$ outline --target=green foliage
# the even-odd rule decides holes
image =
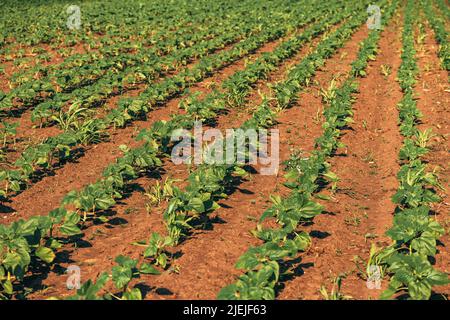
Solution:
[[[15,141],[15,137],[17,130],[16,130],[19,125],[19,123],[12,123],[1,121],[0,126],[1,124],[0,133],[0,138],[3,142],[3,147],[5,147],[7,143],[8,137],[10,137],[14,139]]]
[[[446,22],[447,24],[445,17],[442,17],[433,10],[433,2],[429,0],[422,0],[421,3],[430,24],[435,33],[435,37],[439,45],[439,56],[441,63],[443,69],[449,71],[450,69],[450,46],[448,41],[449,37],[448,32],[446,28]],[[442,0],[438,0],[437,2],[439,6],[446,16],[447,20],[449,16],[449,10],[447,5]]]
[[[325,160],[341,145],[338,141],[340,134],[340,130],[350,122],[352,114],[351,107],[353,101],[352,94],[358,90],[353,80],[349,78],[333,95],[328,108],[324,110],[325,121],[323,125],[324,134],[316,140],[316,148],[309,157],[303,158],[297,153],[293,154],[286,164],[288,182],[286,186],[293,190],[287,197],[271,196],[273,205],[262,214],[254,235],[264,241],[262,245],[251,248],[238,260],[236,267],[246,271],[236,282],[222,289],[218,295],[218,299],[275,299],[275,286],[283,275],[280,271],[282,265],[287,259],[297,257],[298,252],[306,250],[311,242],[310,236],[303,232],[296,231],[300,223],[310,220],[322,212],[323,207],[312,199],[312,195],[323,181],[331,181],[335,183],[338,179],[336,175],[329,170],[329,165]],[[305,58],[289,72],[288,79],[273,86],[278,107],[287,107],[294,99],[299,89],[303,86],[308,84],[310,78],[315,74],[315,70],[325,63],[325,59],[331,56],[351,35],[362,21],[361,16],[355,16],[350,19],[317,45],[317,49]],[[267,219],[274,219],[279,224],[279,228],[264,228],[262,224]],[[372,59],[368,49],[362,49],[359,59]],[[394,2],[389,8],[389,16],[393,14],[398,3]],[[373,48],[380,37],[370,37],[370,43]],[[358,71],[357,76],[364,75]]]
[[[398,173],[399,187],[392,199],[398,206],[394,217],[393,226],[385,233],[394,241],[391,245],[375,254],[379,263],[383,264],[387,272],[391,276],[388,289],[381,295],[381,299],[390,299],[398,294],[406,293],[409,299],[421,300],[430,298],[433,286],[450,283],[448,276],[444,273],[437,271],[430,262],[430,258],[435,257],[437,241],[444,233],[444,229],[430,214],[429,205],[440,200],[433,187],[439,187],[437,176],[432,172],[428,172],[426,164],[420,158],[428,152],[426,146],[432,130],[419,131],[416,126],[421,115],[413,98],[415,79],[418,69],[416,62],[414,44],[414,26],[417,19],[415,2],[411,0],[407,2],[405,13],[405,22],[402,37],[403,44],[402,57],[402,63],[399,70],[398,80],[404,93],[403,100],[398,104],[399,114],[399,126],[401,134],[405,136],[404,142],[399,154],[400,159],[406,161],[401,167]],[[429,1],[424,7],[430,20],[432,15]]]
[[[420,255],[425,256],[434,256],[436,252],[436,240],[444,234],[444,229],[439,223],[429,216],[429,208],[424,206],[411,209],[407,209],[398,213],[394,217],[393,226],[385,234],[395,241],[396,248],[402,248],[412,252],[416,252]]]
[[[256,271],[251,271],[239,277],[236,283],[230,285],[222,289],[218,295],[218,299],[223,300],[271,300],[275,299],[275,292],[274,287],[278,279],[279,267],[276,262],[269,262],[260,269]]]
[[[163,237],[159,234],[154,232],[151,236],[147,247],[144,252],[144,258],[150,257],[154,260],[154,264],[163,267],[161,268],[166,268],[168,258],[167,253],[163,250],[168,246],[173,244],[172,238],[168,237]],[[146,271],[151,271],[150,266],[146,266]]]
[[[389,266],[388,271],[393,274],[391,278],[389,287],[385,290],[381,296],[382,299],[390,299],[397,291],[407,290],[410,299],[417,300],[428,300],[431,295],[432,287],[438,285],[444,285],[450,283],[448,276],[444,273],[435,270],[428,260],[418,253],[408,254],[395,253],[387,259],[387,263]]]
[[[6,197],[9,191],[17,192],[29,183],[34,174],[39,170],[53,168],[59,161],[70,158],[72,150],[77,146],[97,143],[106,136],[105,129],[112,127],[122,127],[135,120],[145,117],[147,113],[157,105],[182,92],[191,85],[206,77],[211,73],[259,48],[267,42],[281,37],[293,26],[302,26],[320,16],[320,11],[316,11],[314,15],[307,15],[316,9],[312,6],[305,12],[296,7],[290,16],[283,16],[278,20],[249,16],[250,21],[234,17],[223,25],[217,25],[213,28],[192,33],[191,27],[169,36],[159,33],[156,38],[163,37],[161,44],[150,48],[139,46],[139,54],[132,53],[136,48],[132,43],[116,44],[101,49],[101,53],[109,58],[104,61],[98,61],[102,56],[81,56],[76,59],[70,58],[60,65],[61,69],[41,71],[52,73],[37,83],[33,82],[31,90],[27,87],[31,85],[28,81],[8,93],[0,102],[0,108],[8,109],[13,107],[12,101],[16,96],[21,96],[23,106],[40,102],[32,109],[32,121],[41,121],[42,126],[44,119],[52,119],[64,129],[64,133],[53,137],[36,146],[26,149],[21,158],[14,164],[17,168],[8,171],[18,172],[17,179],[9,180],[7,184],[15,186],[2,192]],[[102,104],[105,99],[145,81],[150,84],[137,98],[123,98],[105,117],[98,119],[89,119],[89,108]],[[210,119],[223,108],[224,103],[220,102],[222,96],[219,94],[204,101],[203,106],[196,105],[189,108],[188,112],[199,120]],[[214,51],[234,42],[241,38],[245,38],[235,45],[232,50],[209,55]],[[168,72],[177,70],[179,73],[160,82],[149,83]],[[190,58],[203,58],[192,68],[180,68],[188,63]],[[264,24],[270,24],[275,27],[256,34],[255,29],[259,30]],[[219,102],[216,108],[207,108],[206,103]],[[265,64],[264,59],[259,59],[253,65]],[[291,55],[300,48],[293,46],[290,51]],[[298,20],[297,13],[305,17],[306,21]],[[59,84],[57,89],[53,89],[52,82]],[[259,78],[251,77],[252,83],[256,82]],[[145,39],[153,44],[157,41]],[[119,87],[119,92],[111,88]],[[264,70],[265,75],[271,70]],[[282,59],[275,61],[280,64]]]
[[[76,226],[80,216],[61,209],[52,211],[48,216],[40,216],[34,217],[26,221],[22,220],[17,221],[8,226],[4,225],[0,225],[0,299],[8,299],[13,297],[15,293],[14,285],[20,284],[31,265],[50,264],[55,260],[55,250],[63,246],[54,235],[57,231],[70,235],[75,231],[79,231]]]
[[[415,160],[402,166],[397,176],[400,183],[398,190],[392,198],[393,202],[398,204],[403,207],[411,207],[412,208],[417,207],[422,204],[428,204],[434,202],[439,202],[440,198],[436,195],[434,190],[430,189],[429,186],[438,186],[436,174],[426,171],[426,165],[419,160]]]
[[[130,287],[131,280],[138,278],[140,274],[148,274],[149,267],[142,264],[138,268],[138,261],[122,255],[118,255],[115,260],[116,264],[112,269],[111,275],[105,272],[99,275],[96,281],[89,280],[82,284],[80,289],[77,290],[76,294],[66,298],[66,300],[142,300],[143,298],[142,293],[138,287]],[[109,292],[106,287],[107,283],[111,280],[116,292]]]

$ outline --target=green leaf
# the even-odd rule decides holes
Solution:
[[[189,201],[188,205],[192,207],[192,209],[199,213],[203,213],[205,212],[205,208],[204,204],[202,200],[198,198],[193,198]]]
[[[59,229],[61,233],[66,235],[71,236],[81,234],[81,229],[76,225],[68,223],[64,224],[59,228]]]
[[[131,280],[132,278],[132,272],[131,268],[123,266],[114,266],[112,269],[112,279],[115,285],[118,289],[122,289],[126,287]]]
[[[116,203],[114,199],[110,197],[102,197],[104,198],[99,198],[95,200],[95,206],[97,209],[104,210],[108,209]]]
[[[153,266],[152,264],[146,263],[142,263],[141,268],[140,266],[139,272],[145,274],[152,274],[156,275],[160,274],[160,271]]]
[[[11,282],[11,281],[8,280],[2,283],[0,281],[0,283],[2,286],[6,294],[12,295],[13,293],[13,286]]]
[[[54,249],[58,249],[62,247],[62,243],[54,239],[52,239],[46,244],[49,248]]]
[[[164,268],[166,267],[168,258],[166,257],[168,256],[164,253],[161,254],[157,256],[159,257],[156,258],[157,264]]]
[[[217,297],[218,300],[237,300],[239,297],[239,295],[237,291],[237,287],[236,284],[231,284],[221,289]]]
[[[327,195],[323,194],[315,194],[314,197],[318,199],[325,200],[331,200],[331,197]]]
[[[115,258],[115,262],[122,266],[129,267],[127,268],[132,268],[136,267],[137,263],[137,260],[132,259],[129,257],[121,255],[120,255]]]
[[[134,288],[124,293],[122,298],[125,300],[142,300],[142,295],[141,291],[138,288]]]
[[[431,294],[431,284],[430,284],[426,281],[422,281],[418,282],[409,282],[408,285],[408,292],[412,299],[417,300],[427,300],[430,298]]]
[[[73,224],[75,225],[80,222],[80,217],[78,213],[74,212],[70,212],[65,215],[65,223],[69,224]]]
[[[22,260],[20,255],[18,253],[14,252],[10,252],[8,253],[7,253],[5,258],[3,259],[2,263],[6,268],[15,269],[16,266],[21,265]]]
[[[420,237],[412,240],[411,243],[411,247],[415,250],[420,254],[430,256],[434,256],[436,252],[436,241],[434,237],[433,236],[429,236],[425,233]]]
[[[433,285],[446,285],[450,283],[450,281],[449,277],[446,273],[438,271],[439,270],[432,270],[429,275],[428,277],[428,281]]]
[[[54,259],[55,258],[55,254],[50,248],[44,247],[38,247],[35,252],[36,256],[47,263],[51,263]]]

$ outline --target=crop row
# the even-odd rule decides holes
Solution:
[[[140,26],[139,31],[141,40],[132,35],[136,30],[132,33],[123,32],[120,39],[111,38],[111,35],[99,36],[96,44],[87,40],[86,44],[90,50],[97,49],[95,53],[74,54],[63,61],[62,63],[45,67],[37,65],[26,73],[20,72],[15,75],[11,78],[12,85],[29,81],[36,74],[43,76],[51,75],[55,72],[61,72],[65,70],[65,75],[70,76],[74,74],[75,68],[85,68],[86,64],[98,62],[112,56],[116,56],[122,52],[128,52],[138,49],[138,47],[145,47],[150,45],[157,49],[163,49],[160,44],[166,45],[171,43],[176,46],[185,43],[182,39],[176,39],[180,36],[185,38],[187,33],[194,35],[205,27],[212,27],[210,16],[203,14],[198,14],[194,15],[181,27],[175,27],[180,19],[183,20],[183,13],[174,16],[170,11],[166,12],[163,7],[157,19],[147,20],[145,25]],[[229,16],[226,16],[225,12],[216,11],[215,14],[217,24],[224,24],[225,27],[234,20],[239,19],[243,12],[249,13],[244,20],[253,16],[251,9],[245,8],[235,8],[231,7],[227,9]],[[17,58],[18,54],[14,55],[10,54],[9,59]],[[156,32],[155,28],[158,27],[163,30]],[[86,32],[77,32],[76,34],[84,35]],[[38,52],[41,50],[37,49],[31,52]],[[140,45],[135,45],[137,41]],[[79,39],[77,43],[83,40]],[[148,32],[147,36],[144,32]],[[35,84],[34,88],[38,88]]]
[[[439,8],[443,13],[446,17],[448,19],[450,19],[450,9],[448,5],[445,0],[438,0],[436,1]]]
[[[3,170],[1,178],[6,182],[4,192],[5,197],[9,190],[16,192],[21,190],[38,170],[50,169],[54,164],[71,157],[70,150],[81,144],[88,144],[97,142],[103,131],[111,126],[120,127],[134,120],[144,116],[154,106],[161,103],[172,96],[181,92],[188,86],[202,79],[213,71],[221,68],[227,64],[243,56],[261,46],[268,41],[278,38],[286,32],[288,26],[285,25],[277,29],[272,29],[245,40],[229,51],[225,51],[213,56],[209,56],[201,60],[193,67],[184,69],[174,76],[148,87],[138,98],[125,98],[119,101],[117,108],[113,109],[103,118],[94,120],[90,119],[79,125],[69,128],[64,133],[50,138],[42,143],[35,146],[28,147],[14,164],[17,168]],[[238,88],[238,84],[248,86],[251,82],[256,80],[255,76],[262,75],[269,70],[262,70],[267,67],[272,68],[282,57],[278,52],[273,55],[267,55],[257,64],[252,64],[252,69],[238,74],[228,82],[229,97],[233,98],[238,94],[242,94],[242,90],[247,88]],[[285,55],[292,54],[299,45],[324,29],[327,23],[323,22],[316,24],[294,40],[286,43],[286,48],[281,47],[280,51],[286,50]],[[317,18],[322,12],[318,11],[302,22],[294,21],[294,25],[301,25]],[[71,119],[77,119],[75,114]]]
[[[5,180],[4,195],[7,195],[9,191],[17,192],[23,188],[24,184],[28,184],[30,179],[37,171],[50,168],[55,164],[71,156],[71,149],[80,144],[85,145],[91,144],[99,141],[103,131],[108,125],[108,121],[104,121],[91,119],[83,120],[82,116],[87,116],[86,112],[87,104],[95,103],[97,101],[103,99],[114,91],[115,83],[109,83],[108,78],[105,83],[101,81],[97,83],[99,93],[95,93],[91,94],[92,86],[88,90],[88,97],[81,95],[82,103],[74,102],[67,112],[62,112],[58,117],[53,116],[65,130],[60,134],[49,138],[37,145],[33,145],[28,147],[22,152],[20,157],[15,161],[12,168],[2,171],[1,179]],[[213,50],[222,47],[227,41],[232,41],[235,34],[230,35],[226,35],[215,39],[196,48],[198,51],[197,55],[204,55]],[[53,105],[54,100],[40,104],[33,112],[33,115],[39,114],[39,116],[49,115],[50,110],[47,108],[54,108],[59,105]],[[145,74],[141,71],[142,79],[150,78],[151,69]],[[119,79],[124,76],[120,75],[115,76]],[[9,135],[14,138],[14,131]],[[198,49],[203,48],[203,52]],[[6,123],[4,123],[6,132]]]
[[[172,50],[166,58],[160,59],[156,55],[154,59],[149,59],[144,54],[135,71],[137,72],[124,70],[124,73],[131,74],[131,80],[122,74],[116,75],[116,78],[128,81],[132,80],[132,88],[143,81],[149,82],[157,77],[175,71],[185,65],[193,59],[198,59],[217,48],[214,44],[200,44],[184,50],[177,53]],[[234,22],[227,31],[221,24],[214,29],[216,34],[223,34],[227,40],[223,42],[223,46],[227,45],[236,41],[257,36],[257,31],[271,28],[276,29],[290,25],[296,27],[302,26],[314,20],[318,15],[314,15],[304,20],[297,20],[302,23],[294,24],[292,17],[300,13],[296,11],[291,13],[290,18],[274,21],[273,17],[263,19],[256,16],[252,21],[244,21]],[[108,80],[105,83],[71,94],[77,97],[76,101],[80,101],[80,107],[87,108],[98,105],[103,100],[108,97],[102,97],[100,94],[104,92],[105,86],[114,87],[115,83]],[[33,113],[35,117],[40,119],[54,116],[55,112],[59,111],[60,107],[53,102],[51,102],[36,112],[43,114],[38,116]],[[280,35],[285,35],[288,30],[286,27]],[[69,100],[63,97],[62,102]],[[206,34],[210,34],[210,28]],[[182,45],[184,41],[179,44]]]
[[[414,26],[416,22],[416,7],[413,0],[409,0],[405,10],[405,17],[402,38],[403,45],[402,52],[402,61],[398,74],[398,80],[404,96],[398,105],[399,115],[399,126],[400,132],[404,137],[403,145],[399,153],[399,159],[403,162],[397,175],[399,186],[397,192],[393,195],[392,200],[397,206],[395,210],[393,225],[386,233],[393,241],[391,245],[382,249],[372,248],[369,263],[383,267],[382,274],[390,274],[389,287],[382,293],[381,298],[388,299],[399,293],[407,293],[411,299],[430,299],[433,286],[450,283],[447,275],[435,269],[429,261],[436,255],[436,240],[444,234],[444,229],[430,214],[430,204],[441,201],[432,188],[439,187],[437,176],[428,170],[426,165],[420,158],[428,152],[427,142],[431,135],[431,130],[419,131],[416,126],[422,115],[416,104],[414,96],[414,88],[418,71],[415,55],[414,42]]]
[[[182,190],[176,187],[171,187],[167,198],[168,206],[163,216],[167,228],[168,236],[163,236],[157,233],[153,233],[148,242],[139,243],[146,246],[143,256],[152,266],[165,268],[170,262],[170,254],[166,248],[177,244],[188,236],[188,231],[201,225],[210,213],[220,207],[217,201],[227,196],[226,190],[236,182],[236,178],[246,175],[245,171],[240,166],[233,164],[228,165],[204,164],[196,168],[188,177],[188,185]],[[214,92],[203,99],[200,114],[196,114],[200,108],[188,108],[188,119],[196,118],[200,115],[203,121],[207,121],[216,116],[216,111],[221,110],[228,100],[227,95],[222,93],[220,98],[218,93]],[[274,113],[266,105],[262,105],[254,112],[253,117],[242,125],[241,129],[268,127],[273,123]],[[95,283],[91,281],[86,282],[73,298],[79,299],[94,298],[100,298],[97,294],[100,288],[104,286],[109,275],[105,273],[99,277]],[[265,56],[247,67],[245,71],[236,73],[224,82],[224,87],[229,89],[229,83],[240,73],[250,72],[263,63],[267,63],[268,56]],[[179,116],[166,123],[175,122],[168,126],[174,128],[178,127],[179,119],[184,119],[183,128],[189,128],[194,125],[193,120],[185,120],[186,116]],[[141,137],[148,141],[152,141],[157,133],[154,129],[161,126],[157,126],[141,132]],[[286,51],[289,41],[276,48],[270,55],[279,54],[283,51],[286,56],[290,51]],[[128,297],[134,291],[133,298],[141,298],[141,294],[134,288],[123,293]],[[117,289],[117,278],[114,274],[114,268],[111,277]],[[88,297],[86,293],[91,289],[95,289],[95,294]],[[130,271],[125,281],[129,283],[133,277]],[[221,100],[221,107],[217,108],[217,103],[204,103]],[[152,275],[158,273],[156,268],[151,268]],[[300,45],[294,41],[290,41],[291,46]],[[198,105],[199,101],[191,100],[191,104]],[[137,266],[137,260],[130,259],[133,263]],[[109,294],[100,297],[110,299]],[[171,149],[167,146],[163,145],[163,149]],[[168,141],[168,136],[161,141]],[[267,72],[272,68],[264,68]],[[143,264],[147,267],[147,262],[143,262]],[[173,130],[164,130],[169,133]],[[343,19],[341,15],[337,20]],[[205,113],[207,106],[210,108]],[[120,256],[119,260],[124,258]]]
[[[19,230],[14,235],[17,240],[30,232],[38,230],[41,236],[38,242],[46,241],[47,246],[27,246],[27,252],[41,261],[52,262],[55,256],[53,250],[61,246],[61,242],[52,237],[54,229],[68,236],[81,233],[80,227],[87,219],[97,211],[105,210],[115,203],[114,198],[120,197],[125,183],[137,177],[138,173],[150,169],[161,164],[158,157],[157,148],[159,143],[164,150],[164,143],[170,135],[171,131],[177,127],[187,125],[192,122],[191,116],[178,116],[171,123],[159,122],[153,125],[152,139],[148,137],[148,131],[145,136],[147,140],[143,146],[130,150],[123,148],[124,156],[118,159],[114,165],[108,166],[104,173],[104,178],[78,192],[71,192],[65,197],[61,208],[52,211],[48,216],[36,217],[32,218],[27,221],[20,221],[13,224],[2,233],[7,234],[12,230]],[[14,265],[3,265],[8,272],[27,268],[30,263],[30,254],[27,259],[20,260]],[[69,203],[77,208],[83,218],[80,226],[80,216],[78,212],[69,212],[63,207]],[[13,273],[16,278],[20,280],[23,274]],[[28,230],[22,226],[30,226]],[[144,138],[141,134],[138,138]],[[13,256],[15,252],[9,252]]]
[[[191,227],[190,223],[195,224],[207,214],[219,207],[216,201],[226,196],[225,192],[230,185],[235,182],[235,174],[244,175],[245,173],[238,164],[222,165],[213,163],[201,166],[191,173],[188,179],[189,184],[184,191],[174,188],[173,195],[169,200],[169,204],[164,216],[169,236],[176,245]],[[229,99],[230,91],[230,84],[244,74],[253,73],[258,66],[265,65],[266,73],[299,49],[300,44],[299,39],[307,40],[315,33],[320,33],[327,29],[325,23],[318,29],[314,26],[306,30],[302,35],[282,44],[271,53],[264,56],[241,72],[237,72],[224,82],[225,93],[214,93],[204,98],[200,105],[197,101],[190,102],[197,108],[187,108],[188,112],[198,112],[199,108],[205,109],[209,106],[208,113],[214,117],[216,110],[221,110]],[[236,132],[240,130],[266,128],[274,124],[274,112],[268,109],[267,101],[257,108],[251,119],[244,122],[240,128],[235,128]],[[264,73],[259,72],[253,77],[246,78],[254,80],[242,87],[248,89],[239,93],[240,100],[244,99],[252,82],[265,77]],[[338,16],[333,19],[328,23],[336,23],[351,12],[341,11]],[[200,120],[207,122],[212,120],[212,116]],[[234,106],[236,99],[232,99],[229,105]],[[195,213],[191,216],[184,214],[191,211]],[[238,150],[238,145],[233,151]],[[213,146],[208,148],[214,150]],[[142,132],[148,135],[147,131]]]
[[[300,225],[311,220],[323,211],[323,206],[314,200],[315,193],[319,190],[320,185],[329,182],[337,182],[338,178],[330,169],[330,165],[327,161],[342,144],[339,140],[342,129],[352,122],[352,113],[353,94],[357,92],[356,77],[364,76],[368,61],[374,58],[381,30],[373,30],[362,43],[357,58],[352,64],[352,69],[349,77],[339,88],[335,89],[332,99],[328,101],[323,113],[325,120],[322,126],[324,134],[316,139],[315,148],[308,157],[303,157],[297,153],[292,154],[286,165],[286,181],[285,186],[292,190],[288,197],[270,196],[274,204],[261,215],[257,227],[253,234],[264,243],[259,246],[250,248],[241,256],[236,264],[236,268],[246,271],[236,282],[222,289],[218,295],[218,299],[274,299],[276,295],[276,288],[285,273],[290,260],[296,258],[299,252],[306,250],[311,245],[311,238],[307,233],[298,230]],[[338,41],[334,40],[329,44],[334,44],[336,49],[342,45],[337,43],[348,38],[354,28],[362,22],[361,17],[355,17],[353,22],[348,25],[346,32],[342,32]],[[384,13],[384,23],[388,23],[399,2],[393,1]],[[270,219],[275,220],[280,227],[274,228],[264,227],[264,222]],[[314,73],[298,79],[299,83],[305,83]],[[283,98],[282,102],[291,101],[295,98],[288,95],[288,99]],[[327,54],[332,54],[331,49]]]
[[[42,102],[40,106],[41,111],[34,114],[35,120],[45,116],[37,117],[40,113],[46,114],[41,110],[47,110],[51,107],[56,108],[73,98],[81,94],[95,93],[96,89],[89,89],[85,92],[78,90],[72,93],[73,90],[90,85],[100,79],[104,79],[99,88],[105,88],[105,83],[113,87],[126,76],[136,78],[135,73],[151,73],[153,76],[159,67],[169,69],[172,63],[178,59],[182,61],[197,52],[201,52],[201,48],[187,49],[200,41],[211,39],[221,34],[249,35],[261,27],[260,23],[276,23],[268,19],[263,21],[250,12],[246,19],[237,20],[237,18],[230,19],[224,23],[215,25],[207,29],[194,32],[196,28],[202,21],[194,21],[194,26],[186,29],[181,33],[170,33],[163,39],[159,39],[159,43],[148,48],[145,43],[136,46],[135,42],[120,43],[94,54],[77,56],[66,60],[51,70],[32,70],[30,75],[24,79],[24,83],[11,91],[0,101],[1,109],[9,110],[18,102],[25,106],[30,106]],[[165,61],[159,61],[159,57],[166,55],[170,54]],[[35,75],[38,71],[42,77],[36,82]],[[160,62],[153,71],[152,63]],[[147,41],[151,43],[155,42],[155,38],[151,37]],[[177,57],[176,53],[178,49],[183,49]],[[127,68],[127,67],[139,66],[140,68]],[[174,61],[168,58],[173,55]],[[48,98],[54,98],[49,101],[45,102]]]
[[[234,25],[225,29],[221,26],[216,29],[212,28],[195,35],[195,39],[189,33],[186,40],[190,40],[189,45],[185,45],[183,41],[179,44],[181,50],[171,50],[170,54],[161,57],[158,49],[152,49],[135,54],[127,54],[119,58],[123,61],[116,61],[112,64],[119,67],[109,69],[103,77],[88,87],[84,86],[69,93],[63,93],[55,96],[50,100],[36,106],[30,115],[33,122],[40,121],[40,124],[50,125],[55,122],[63,129],[72,124],[60,120],[59,113],[67,111],[67,105],[70,105],[69,109],[77,110],[81,108],[85,110],[102,105],[108,98],[114,95],[121,94],[144,83],[150,85],[159,78],[178,70],[193,60],[203,57],[225,47],[254,35],[254,33],[260,26],[255,23],[247,22],[242,23],[237,30]],[[80,118],[87,117],[84,111],[70,122],[76,122]],[[212,36],[216,37],[207,41],[201,41]],[[167,49],[173,46],[169,43]]]
[[[190,1],[165,2],[167,3],[149,2],[143,3],[136,1],[105,3],[89,3],[85,2],[80,6],[81,12],[81,29],[72,31],[68,29],[66,25],[69,15],[66,11],[69,5],[55,1],[51,1],[44,4],[38,1],[30,1],[21,4],[21,11],[16,9],[15,1],[4,1],[0,31],[0,46],[11,45],[18,43],[28,45],[35,45],[45,43],[57,46],[64,44],[69,45],[80,41],[91,41],[97,35],[105,35],[109,38],[116,37],[122,39],[136,34],[136,30],[140,30],[137,34],[143,37],[154,32],[177,30],[192,22],[192,18],[207,17],[211,18],[211,13],[218,17],[224,16],[236,8],[245,8],[249,10],[256,5],[248,1],[229,1],[225,3],[214,3],[207,1],[198,1],[194,7]],[[204,11],[205,6],[209,7],[211,11]],[[29,21],[35,22],[30,25]],[[169,22],[166,29],[166,22]]]
[[[450,71],[450,46],[448,41],[449,37],[448,33],[446,29],[446,23],[444,19],[437,14],[433,9],[432,2],[429,0],[423,0],[422,5],[428,20],[431,26],[434,31],[436,40],[439,45],[439,49],[438,54],[440,58],[443,69]],[[448,7],[447,9],[447,19],[448,17]],[[438,1],[438,3],[442,3],[442,1]],[[445,8],[446,6],[444,3],[443,5]]]

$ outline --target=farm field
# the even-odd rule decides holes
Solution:
[[[445,0],[328,0],[237,0],[43,1],[4,0],[0,20],[0,300],[46,299],[165,300],[355,300],[378,299],[447,300],[450,296],[450,169],[449,2]],[[266,141],[240,140],[243,132],[269,133]],[[196,163],[196,154],[178,161],[179,152],[198,148],[204,160]],[[268,146],[267,157],[251,162],[251,149]],[[220,162],[216,156],[231,150],[232,162]],[[235,145],[247,148],[242,154]],[[227,144],[216,137],[221,133]]]

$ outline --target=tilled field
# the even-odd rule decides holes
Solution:
[[[0,171],[1,184],[0,249],[0,299],[371,299],[446,299],[450,293],[449,211],[449,85],[450,51],[448,41],[449,4],[446,0],[324,1],[176,1],[171,2],[141,1],[81,2],[76,9],[56,0],[44,4],[7,1],[0,24],[0,103],[2,144]],[[170,157],[177,144],[170,139],[175,129],[193,130],[199,120],[205,129],[279,129],[279,168],[277,174],[263,175],[261,164],[175,164]],[[81,289],[67,288],[73,279],[80,280]]]

